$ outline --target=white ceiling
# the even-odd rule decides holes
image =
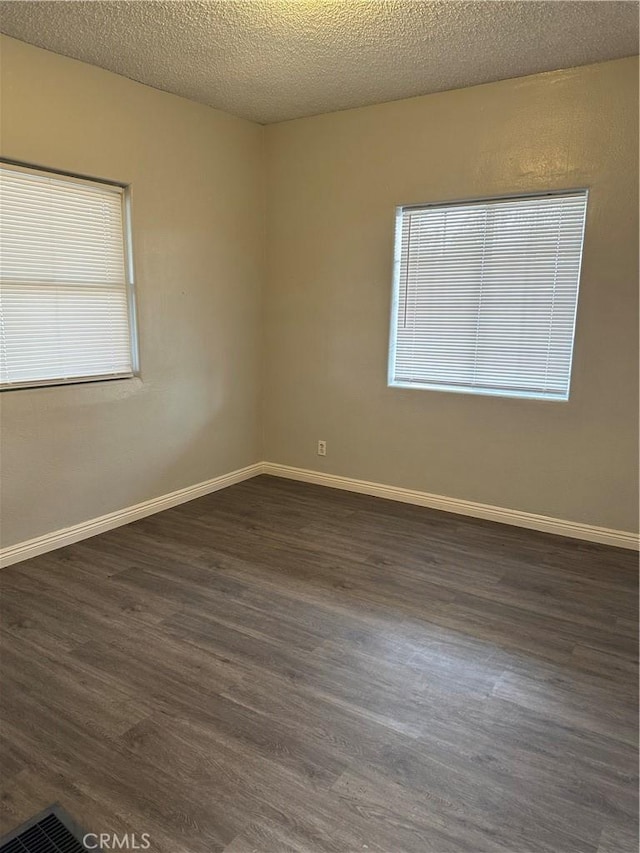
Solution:
[[[219,0],[215,2],[176,2],[0,2],[0,29],[8,35],[107,69],[130,78],[262,123],[268,123],[626,56],[638,53],[638,2],[593,2],[476,0],[472,2],[417,0]]]

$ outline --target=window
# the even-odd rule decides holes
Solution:
[[[4,389],[133,376],[135,368],[135,353],[133,343],[134,313],[130,266],[127,254],[125,189],[118,186],[0,163],[0,387]]]
[[[394,386],[560,400],[568,399],[587,195],[586,190],[545,195],[450,204],[403,207],[397,210],[395,270],[389,372],[389,385]]]

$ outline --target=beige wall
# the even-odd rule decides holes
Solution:
[[[291,122],[264,128],[10,39],[2,38],[2,155],[35,164],[131,183],[142,377],[134,380],[7,392],[2,395],[2,546],[7,546],[204,480],[263,459],[625,530],[637,527],[638,330],[637,325],[637,60],[624,60]],[[386,388],[394,209],[397,204],[587,185],[591,187],[571,398],[566,404]],[[264,241],[265,137],[267,158],[268,240]],[[319,438],[329,441],[326,460],[314,453]],[[261,289],[267,245],[267,292]]]
[[[623,530],[637,530],[638,304],[637,300],[638,60],[628,59],[268,126],[268,297],[265,305],[264,456],[272,461]],[[395,205],[581,186],[591,187],[575,348],[571,400],[566,404],[386,387],[386,373]],[[326,460],[315,455],[317,438],[329,442]]]
[[[133,223],[142,375],[140,379],[5,392],[2,396],[2,546],[7,546],[207,479],[257,461],[260,455],[257,415],[257,376],[261,283],[263,271],[263,128],[18,41],[2,38],[2,155],[36,164],[131,183],[133,190]]]

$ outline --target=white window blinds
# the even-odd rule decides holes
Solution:
[[[568,396],[587,196],[586,190],[549,195],[433,206],[399,208],[397,218],[394,296],[390,356],[389,385],[566,400]]]
[[[123,190],[116,186],[2,165],[0,169],[0,386],[4,388],[130,376],[133,370],[130,317],[132,313],[125,246]]]

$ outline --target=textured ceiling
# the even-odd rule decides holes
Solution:
[[[638,53],[638,2],[540,2],[431,0],[219,0],[215,2],[176,2],[0,2],[0,29],[11,36],[107,69],[164,90],[261,122],[267,123],[626,56]]]

